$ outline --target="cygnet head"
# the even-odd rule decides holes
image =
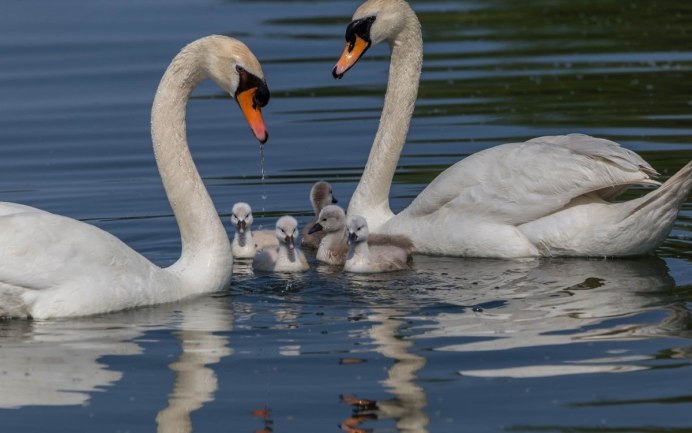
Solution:
[[[338,203],[338,200],[333,196],[332,187],[328,182],[324,181],[317,181],[312,187],[310,193],[310,200],[316,215],[319,215],[319,212],[325,207],[329,205]]]
[[[291,250],[295,248],[295,243],[298,233],[298,229],[297,231],[298,224],[297,220],[293,217],[289,216],[283,216],[277,220],[276,227],[276,236],[280,243],[284,244]]]
[[[355,12],[351,22],[348,26],[345,34],[346,42],[346,47],[340,59],[332,71],[334,78],[340,79],[359,59],[370,47],[386,40],[393,42],[408,22],[418,22],[415,14],[407,2],[403,0],[367,0]]]
[[[309,234],[323,230],[327,233],[331,233],[344,230],[346,222],[346,216],[344,210],[340,207],[336,205],[328,205],[321,210],[316,224],[310,229]]]
[[[252,225],[253,221],[252,209],[251,209],[250,205],[244,202],[238,202],[234,204],[232,210],[231,221],[237,232],[242,234]]]
[[[268,135],[261,113],[261,108],[267,104],[270,98],[270,94],[259,62],[255,56],[245,44],[233,38],[219,35],[213,35],[201,39],[190,44],[181,51],[181,55],[202,56],[201,62],[209,77],[236,100],[253,132],[259,141],[263,143],[267,141]],[[197,50],[198,46],[204,47],[203,51]]]
[[[346,226],[348,236],[348,240],[349,244],[353,244],[361,242],[366,242],[369,235],[369,231],[366,219],[361,216],[354,216],[348,218]]]

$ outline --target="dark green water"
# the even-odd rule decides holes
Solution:
[[[183,432],[254,431],[493,432],[683,432],[691,430],[692,200],[686,200],[673,231],[655,257],[632,260],[540,260],[523,262],[417,257],[413,272],[376,276],[347,276],[317,264],[307,275],[292,278],[251,274],[246,262],[235,265],[235,281],[227,291],[179,303],[89,318],[44,322],[0,321],[0,432]],[[333,81],[330,70],[343,49],[343,32],[358,1],[62,1],[35,0],[0,4],[0,199],[34,206],[87,221],[112,232],[162,266],[176,261],[180,246],[178,232],[156,172],[149,137],[149,112],[154,90],[169,60],[187,42],[213,32],[241,37],[260,58],[273,96],[265,114],[271,137],[265,149],[266,180],[261,181],[260,152],[235,106],[210,84],[198,89],[188,109],[188,131],[193,153],[228,230],[231,204],[243,200],[254,205],[256,225],[272,226],[277,216],[288,213],[310,221],[309,187],[318,179],[330,180],[340,204],[346,205],[362,169],[378,122],[387,76],[388,49],[376,46],[343,81]],[[415,116],[392,190],[392,208],[401,209],[444,168],[465,156],[494,145],[545,135],[581,132],[613,139],[641,154],[666,178],[692,158],[692,4],[669,1],[412,1],[422,21],[426,58]],[[645,192],[635,188],[626,198]]]

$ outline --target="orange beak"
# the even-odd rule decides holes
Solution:
[[[340,58],[332,71],[333,77],[340,80],[346,72],[355,64],[370,46],[372,43],[358,36],[356,34],[353,42],[347,42],[346,46]]]
[[[249,125],[257,139],[263,144],[268,140],[268,134],[265,123],[262,116],[261,109],[254,101],[257,88],[254,87],[237,94],[236,99]]]

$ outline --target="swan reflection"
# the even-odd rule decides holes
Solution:
[[[111,370],[99,360],[106,356],[119,355],[139,355],[144,350],[136,341],[150,331],[174,329],[182,350],[177,359],[168,366],[175,374],[174,384],[166,406],[155,416],[159,432],[191,432],[190,413],[212,400],[218,387],[216,375],[208,366],[231,354],[226,335],[215,334],[231,330],[233,318],[226,298],[207,296],[189,301],[87,318],[41,322],[18,320],[0,322],[0,335],[2,342],[0,353],[0,408],[7,409],[28,406],[62,406],[87,404],[93,393],[113,385],[123,377],[121,372]]]
[[[636,353],[623,349],[588,355],[578,349],[578,344],[603,340],[622,340],[655,336],[686,335],[690,316],[684,305],[676,305],[675,284],[664,261],[654,257],[625,260],[600,260],[566,259],[514,261],[480,260],[416,256],[416,274],[410,275],[406,287],[399,287],[398,276],[382,275],[348,277],[351,290],[375,297],[393,307],[373,307],[366,317],[374,323],[369,330],[369,336],[375,345],[375,351],[394,361],[381,384],[394,396],[384,400],[370,400],[362,396],[344,395],[341,400],[353,408],[352,415],[339,424],[342,430],[352,433],[364,432],[363,425],[374,420],[393,419],[399,432],[427,432],[429,423],[426,390],[417,379],[429,356],[420,347],[432,347],[436,351],[460,352],[460,357],[446,358],[456,364],[456,371],[465,376],[526,378],[595,373],[626,373],[650,368],[653,355]],[[572,344],[573,350],[558,352],[551,358],[514,358],[517,349],[545,346],[551,351],[556,346]],[[500,364],[470,364],[468,353],[475,359],[489,359],[483,353],[508,352],[491,358]],[[690,352],[685,348],[670,348],[671,353]],[[655,319],[645,315],[653,311]]]
[[[530,347],[564,345],[585,341],[627,339],[682,332],[690,315],[685,308],[670,308],[663,323],[643,324],[621,319],[652,310],[660,310],[667,289],[675,288],[675,284],[663,260],[653,257],[626,260],[594,260],[572,259],[532,260],[521,262],[505,262],[489,260],[448,261],[447,266],[442,266],[446,281],[453,281],[464,289],[461,293],[465,300],[453,299],[453,295],[460,296],[460,291],[435,291],[434,295],[461,307],[456,311],[448,309],[434,317],[435,324],[428,327],[418,338],[463,337],[463,341],[437,348],[441,350],[465,352],[498,351]],[[644,368],[626,354],[600,359],[580,359],[566,363],[529,365],[492,369],[469,369],[459,373],[472,376],[537,377],[567,374],[634,371]]]
[[[400,330],[406,321],[397,318],[403,315],[402,311],[391,309],[381,309],[372,314],[367,318],[375,323],[371,328],[369,334],[376,346],[376,351],[394,362],[387,372],[387,377],[382,383],[394,396],[394,398],[374,401],[361,399],[351,395],[342,396],[342,401],[354,407],[354,414],[340,424],[341,429],[349,433],[355,433],[364,432],[358,427],[361,423],[371,420],[394,419],[399,432],[406,433],[424,433],[428,431],[429,418],[424,410],[427,404],[427,398],[424,390],[417,382],[417,374],[426,365],[426,358],[415,353],[410,350],[415,342],[402,338]]]

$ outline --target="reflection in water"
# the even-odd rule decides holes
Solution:
[[[192,433],[191,412],[201,408],[205,403],[213,400],[218,384],[215,372],[208,365],[218,363],[222,358],[231,354],[232,350],[227,347],[227,337],[213,333],[231,330],[233,319],[230,311],[226,309],[206,309],[203,304],[194,304],[182,311],[182,319],[176,334],[181,343],[182,352],[176,361],[168,366],[175,374],[174,386],[168,401],[168,406],[160,411],[156,418],[159,433]]]
[[[404,321],[396,318],[402,316],[404,312],[391,309],[380,309],[369,316],[370,321],[376,322],[370,330],[370,336],[377,346],[376,351],[393,360],[393,364],[388,370],[388,377],[382,383],[396,398],[375,401],[359,399],[351,396],[346,396],[342,398],[345,403],[350,404],[354,407],[354,415],[341,423],[341,428],[350,433],[358,433],[363,431],[358,426],[365,421],[379,419],[394,419],[399,432],[426,433],[429,419],[424,411],[427,401],[424,389],[416,383],[417,374],[426,364],[426,358],[408,351],[414,343],[401,337],[400,328],[404,325]]]
[[[632,352],[620,346],[595,355],[593,350],[581,351],[581,345],[606,340],[614,341],[663,336],[688,336],[689,310],[676,304],[675,284],[664,261],[654,257],[626,260],[594,260],[572,259],[515,261],[480,260],[416,256],[417,273],[409,277],[408,286],[395,294],[382,288],[395,279],[388,276],[349,280],[353,291],[388,291],[371,295],[392,304],[391,308],[377,306],[367,318],[374,323],[369,332],[378,353],[395,361],[382,384],[395,396],[391,399],[377,401],[349,395],[343,396],[342,401],[353,406],[353,414],[339,425],[343,431],[361,433],[366,422],[393,418],[399,432],[427,432],[430,421],[425,409],[428,404],[427,390],[420,385],[418,377],[429,357],[419,348],[423,345],[433,347],[435,351],[459,352],[460,356],[446,359],[464,376],[530,378],[599,373],[624,373],[651,369],[660,353]],[[689,347],[670,348],[669,358],[689,356]],[[536,357],[522,355],[524,348],[552,355]],[[561,351],[556,347],[567,345],[571,348]],[[478,364],[475,359],[490,361]]]
[[[0,321],[0,336],[3,340],[0,354],[0,409],[45,405],[63,406],[87,404],[92,393],[112,385],[123,377],[121,372],[110,370],[98,360],[109,355],[139,355],[143,350],[134,340],[149,331],[174,328],[183,349],[178,359],[169,366],[175,373],[175,381],[166,408],[162,409],[156,418],[159,432],[191,432],[190,413],[213,399],[217,386],[216,374],[208,366],[231,354],[231,349],[227,347],[227,338],[213,333],[232,330],[232,316],[225,299],[209,296],[189,301],[107,315],[77,319],[49,321],[35,321],[17,320]]]
[[[99,358],[110,355],[135,355],[141,353],[141,348],[131,340],[142,335],[142,328],[131,328],[128,323],[129,314],[71,321],[38,321],[12,320],[0,321],[0,333],[2,337],[2,347],[0,359],[0,408],[16,408],[32,405],[77,405],[87,403],[92,392],[111,385],[122,377],[120,372],[108,370],[107,366],[98,362]],[[138,317],[146,325],[155,323]]]
[[[621,319],[644,313],[648,310],[659,309],[664,291],[675,286],[664,262],[656,257],[628,260],[532,260],[521,263],[494,261],[462,261],[459,267],[450,267],[445,270],[446,276],[469,287],[464,293],[476,307],[471,313],[465,307],[459,312],[447,311],[434,316],[435,323],[418,338],[463,337],[462,342],[441,347],[436,350],[463,352],[497,351],[531,347],[574,344],[584,341],[629,339],[661,334],[673,335],[685,329],[690,313],[685,309],[671,309],[665,322],[652,325],[633,323],[623,320],[614,325],[611,319]],[[513,365],[509,368],[473,369],[460,372],[465,375],[484,376],[535,377],[582,373],[635,371],[646,367],[631,364],[639,359],[624,354],[603,359],[580,360],[561,364]],[[449,299],[450,304],[459,300]]]

